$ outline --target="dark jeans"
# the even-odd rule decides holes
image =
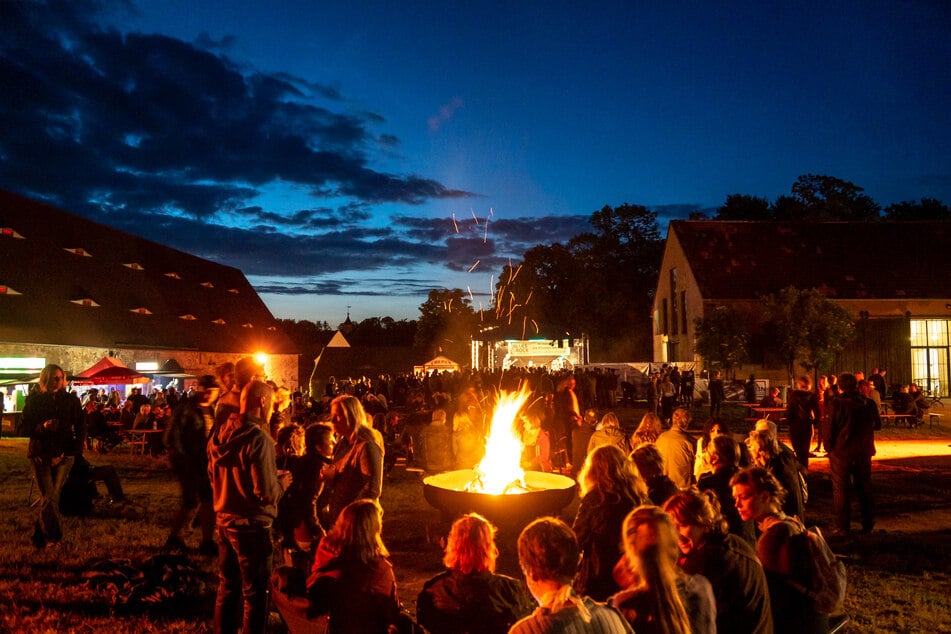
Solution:
[[[789,423],[789,436],[792,447],[800,464],[808,470],[809,454],[812,435],[812,421],[805,421],[797,420]]]
[[[267,621],[267,591],[272,568],[272,553],[271,528],[269,524],[252,522],[248,525],[218,526],[219,562],[219,582],[215,610],[215,634],[233,633],[240,631],[244,634],[263,634]],[[243,620],[241,614],[242,598],[243,602]]]
[[[874,523],[874,513],[871,486],[871,456],[841,456],[834,452],[830,456],[830,468],[833,490],[834,511],[837,529],[847,532],[850,530],[851,516],[851,494],[853,485],[859,502],[863,532],[871,531]]]
[[[73,456],[63,456],[57,465],[53,467],[51,458],[42,458],[38,457],[30,459],[33,475],[35,477],[40,496],[38,518],[36,524],[34,540],[39,546],[47,541],[59,541],[62,537],[61,519],[59,512],[59,501],[60,495],[74,460]]]

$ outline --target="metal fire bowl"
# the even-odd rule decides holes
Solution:
[[[497,523],[524,523],[541,516],[556,515],[574,499],[577,487],[574,479],[557,474],[532,471],[525,472],[525,483],[529,491],[509,494],[487,494],[462,490],[476,477],[474,469],[462,469],[434,475],[424,478],[424,497],[431,506],[451,517],[457,517],[469,512],[478,513]]]

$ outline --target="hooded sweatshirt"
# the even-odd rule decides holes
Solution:
[[[208,443],[209,465],[209,475],[212,481],[214,505],[219,525],[227,526],[238,520],[253,520],[260,523],[271,523],[277,515],[277,504],[283,490],[277,478],[274,442],[261,427],[250,420],[244,421],[234,414],[214,432]]]

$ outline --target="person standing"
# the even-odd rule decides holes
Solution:
[[[881,418],[873,403],[858,392],[855,375],[844,373],[837,378],[841,392],[832,402],[829,424],[824,440],[829,456],[837,534],[848,535],[850,531],[851,491],[854,486],[860,508],[862,532],[867,534],[872,531],[874,524],[873,501],[871,487],[871,458],[875,454],[874,431],[881,428]]]
[[[206,375],[200,378],[195,393],[183,399],[175,410],[163,435],[163,442],[168,452],[170,465],[179,483],[181,492],[181,504],[174,516],[165,547],[169,549],[185,551],[186,547],[182,539],[182,531],[197,509],[202,535],[199,552],[208,557],[217,555],[218,550],[214,542],[215,515],[212,503],[212,489],[208,474],[208,458],[206,429],[210,427],[214,417],[213,405],[218,395],[218,385],[214,376]]]
[[[720,416],[721,405],[725,399],[725,389],[721,373],[718,369],[714,374],[708,385],[708,389],[710,401],[710,418],[718,419]]]
[[[574,456],[572,435],[575,428],[580,427],[583,423],[579,401],[575,391],[577,381],[573,375],[567,377],[560,382],[554,398],[554,417],[556,433],[560,434],[562,438],[556,439],[556,446],[561,446],[560,441],[563,437],[567,460],[572,461]],[[577,473],[581,466],[572,464],[573,473]]]
[[[62,529],[59,511],[59,498],[75,457],[81,453],[85,435],[83,411],[77,396],[65,390],[66,383],[65,374],[60,366],[50,363],[40,373],[38,388],[27,397],[23,412],[23,424],[30,437],[27,454],[40,496],[38,514],[32,539],[34,546],[41,549],[51,542],[59,542],[62,538]]]
[[[267,619],[267,588],[272,569],[272,526],[283,487],[277,479],[274,443],[266,431],[267,416],[271,409],[272,389],[261,381],[250,381],[241,392],[239,413],[230,415],[213,433],[208,443],[209,471],[213,491],[214,509],[217,515],[219,578],[214,618],[215,633],[220,634],[241,631],[245,634],[264,631]]]
[[[691,418],[689,411],[678,407],[671,416],[672,423],[671,428],[661,434],[655,443],[659,452],[663,457],[665,473],[674,483],[678,488],[683,489],[693,484],[695,455],[695,440],[687,431]]]
[[[328,525],[332,526],[345,506],[358,499],[379,500],[382,490],[383,462],[384,453],[382,435],[371,426],[360,400],[354,396],[344,394],[337,397],[330,403],[331,422],[337,437],[333,463],[323,469],[323,478],[330,488]]]
[[[789,396],[785,415],[789,428],[790,441],[799,463],[807,470],[814,424],[821,420],[821,412],[817,395],[813,393],[811,379],[805,375],[796,378],[796,388]]]

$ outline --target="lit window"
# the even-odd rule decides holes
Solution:
[[[19,239],[25,239],[23,235],[20,234],[12,228],[8,227],[0,228],[0,235],[5,237],[9,237]]]
[[[174,272],[170,272],[163,274],[167,277],[174,279],[182,279],[178,273]]]
[[[0,285],[0,295],[21,295],[21,293],[5,285]]]
[[[220,318],[213,320],[211,323],[219,325],[223,325],[227,322],[221,318]]]
[[[207,288],[214,288],[214,284],[212,282],[208,281],[200,283],[202,284],[200,285]]]
[[[249,322],[250,323],[246,323],[242,324],[242,328],[249,328],[247,329],[253,328],[253,324]]]
[[[142,306],[137,308],[130,309],[130,311],[136,314],[147,315],[152,315],[153,313],[147,307]]]
[[[132,262],[128,263],[123,263],[123,267],[124,266],[131,269],[139,271],[143,271],[145,269],[139,263],[135,262]]]
[[[76,247],[78,248],[65,248],[65,250],[70,253],[84,257],[93,257],[89,252],[82,248]]]
[[[239,290],[235,288],[230,288],[232,289],[228,289],[228,292],[234,294],[239,294]]]
[[[93,299],[88,297],[75,299],[70,301],[75,304],[86,307],[100,307],[100,304]]]
[[[189,313],[190,314],[184,314],[179,316],[180,319],[188,321],[192,321],[197,319],[195,316]]]

